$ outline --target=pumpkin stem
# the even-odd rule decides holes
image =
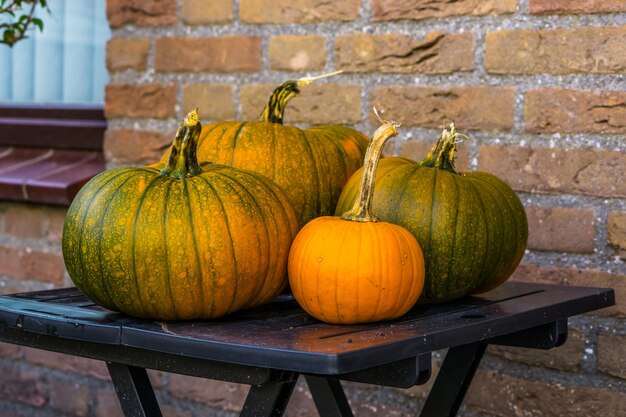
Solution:
[[[419,164],[423,166],[439,168],[448,171],[452,173],[459,174],[455,167],[454,162],[456,155],[456,145],[461,142],[463,138],[467,138],[467,136],[457,132],[453,121],[449,126],[449,130],[444,128],[442,132],[441,136],[433,146],[428,154]]]
[[[357,198],[352,209],[344,213],[341,218],[347,220],[361,222],[376,222],[379,220],[371,214],[371,209],[373,197],[376,173],[379,161],[382,154],[383,147],[390,138],[396,136],[398,132],[397,129],[401,123],[383,120],[378,114],[376,108],[373,109],[381,125],[375,132],[367,149],[364,161],[363,172]]]
[[[276,88],[271,95],[268,103],[265,107],[260,116],[259,120],[262,121],[281,124],[283,123],[284,113],[286,106],[289,101],[300,93],[300,87],[306,86],[319,79],[335,75],[344,72],[341,70],[313,77],[308,76],[295,80],[289,80],[283,83]]]
[[[200,174],[202,170],[197,160],[196,150],[202,126],[199,120],[198,109],[196,109],[187,114],[179,126],[175,138],[171,147],[171,153],[167,165],[161,170],[160,174],[166,176],[171,176],[172,178],[179,179],[190,177]]]

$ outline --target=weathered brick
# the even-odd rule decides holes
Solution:
[[[623,46],[626,41],[626,26],[603,26],[590,28],[544,30],[507,30],[488,33],[486,37],[485,67],[488,72],[500,74],[536,74],[549,73],[554,74],[581,73],[626,73],[626,56],[623,52]]]
[[[510,360],[536,366],[541,366],[558,370],[574,372],[579,371],[583,360],[585,341],[585,335],[576,330],[569,329],[567,341],[563,346],[547,350],[542,350],[512,347],[490,345],[487,353]]]
[[[626,259],[626,212],[620,212],[614,211],[609,213],[608,218],[608,243],[616,252],[620,257]]]
[[[89,376],[104,380],[110,380],[108,371],[104,362],[95,360],[48,351],[31,348],[24,348],[24,356],[26,360],[32,363],[58,369],[65,372],[71,372]]]
[[[545,132],[549,133],[562,132],[607,133],[613,134],[626,133],[626,93],[620,92],[606,92],[596,93],[574,90],[550,89],[530,90],[526,95],[525,106],[525,120],[526,130],[533,132]]]
[[[124,417],[116,393],[111,389],[99,389],[97,393],[97,400],[95,408],[95,413],[96,417]],[[192,413],[188,410],[184,410],[180,408],[165,404],[160,404],[160,406],[163,417],[192,417]]]
[[[66,414],[83,417],[87,415],[89,411],[91,393],[89,386],[83,384],[54,379],[49,381],[50,391],[50,406],[53,408]]]
[[[357,85],[319,84],[313,84],[302,89],[299,96],[290,101],[285,112],[285,123],[291,123],[295,122],[319,125],[324,124],[354,124],[361,120],[360,87]],[[240,102],[242,110],[242,115],[245,120],[256,120],[266,104],[275,85],[267,84],[243,85],[240,90]]]
[[[335,40],[335,64],[337,68],[349,72],[372,72],[441,74],[459,71],[468,71],[474,69],[474,39],[472,33],[454,34],[448,34],[441,32],[432,32],[420,39],[415,39],[410,36],[398,34],[372,35],[364,34],[354,34],[338,36]]]
[[[60,243],[62,239],[63,228],[67,212],[67,208],[48,207],[47,211],[48,217],[48,222],[46,230],[46,236],[49,242],[54,243]]]
[[[16,401],[27,404],[31,406],[39,408],[45,406],[48,402],[48,397],[41,377],[38,373],[10,368],[0,368],[0,373],[2,376],[2,382],[0,385],[0,400]]]
[[[436,18],[465,15],[480,16],[492,14],[498,14],[513,13],[516,8],[516,0],[463,0],[459,1],[439,0],[373,0],[372,5],[372,20],[377,21],[381,21],[411,19],[417,20],[429,18]]]
[[[229,84],[188,84],[183,87],[182,109],[184,113],[190,111],[194,108],[199,107],[199,112],[202,119],[220,120],[227,120],[235,118],[234,90],[234,86]]]
[[[323,69],[326,63],[326,41],[324,37],[319,35],[280,35],[271,37],[269,43],[269,59],[270,69],[276,70],[291,71],[319,70]]]
[[[536,265],[528,264],[522,264],[518,266],[511,279],[519,281],[578,286],[610,288],[614,288],[617,302],[615,306],[591,312],[590,315],[607,316],[626,317],[626,303],[620,301],[626,299],[626,275],[614,274],[602,271],[590,269],[559,268],[547,267],[540,267]]]
[[[438,128],[446,126],[453,120],[458,129],[510,130],[514,123],[514,106],[515,90],[511,88],[479,87],[453,87],[448,89],[433,87],[401,86],[391,86],[374,89],[369,102],[374,106],[384,109],[386,116],[407,126]],[[372,123],[376,123],[372,115]]]
[[[175,25],[177,21],[176,12],[176,0],[154,0],[150,1],[138,0],[107,0],[107,16],[110,24],[113,28],[128,24],[140,26],[170,26]]]
[[[285,411],[285,417],[316,417],[319,415],[307,385],[302,383],[302,377],[295,388]]]
[[[21,348],[19,345],[15,345],[7,343],[0,343],[0,358],[13,359],[17,359],[21,357]]]
[[[213,72],[220,73],[243,72],[256,72],[261,70],[261,38],[254,36],[226,36],[222,37],[194,38],[160,38],[156,40],[155,63],[155,70],[162,72]]]
[[[510,146],[489,146],[480,148],[479,166],[480,170],[489,172],[499,177],[516,190],[543,193],[566,193],[590,195],[608,197],[626,197],[626,181],[615,181],[626,176],[626,153],[617,151],[605,151],[590,149],[562,149],[534,148]]]
[[[117,39],[112,39],[108,41],[106,51],[106,64],[107,68],[110,72],[121,71],[128,69],[132,69],[140,71],[145,70],[147,65],[147,59],[150,46],[150,41],[147,39],[128,39],[121,38]]]
[[[623,354],[626,343],[626,336],[622,335],[608,334],[600,334],[598,342],[598,368],[603,372],[616,377],[626,380],[626,358]]]
[[[159,84],[133,85],[134,84],[108,84],[105,90],[105,103],[104,110],[107,118],[124,117],[136,118],[141,117],[166,118],[175,116],[176,88],[175,84],[169,84],[165,85]]]
[[[35,280],[55,284],[62,284],[65,270],[62,255],[55,252],[45,252],[29,248],[21,248],[6,246],[0,246],[0,275],[21,279]]]
[[[5,233],[11,236],[21,238],[39,238],[43,237],[47,220],[46,213],[44,207],[24,204],[14,204],[6,207],[5,218]]]
[[[309,23],[327,21],[349,21],[357,19],[359,16],[361,0],[335,0],[331,2],[324,0],[240,0],[239,5],[239,14],[240,18],[243,22],[256,24],[271,23]]]
[[[433,142],[429,142],[418,140],[408,140],[400,143],[400,149],[399,156],[411,159],[418,162],[424,159],[433,146]],[[460,171],[468,171],[470,167],[469,152],[469,146],[468,146],[462,144],[457,146],[457,150],[455,164],[456,169]]]
[[[533,14],[584,14],[601,13],[622,12],[626,11],[626,3],[622,0],[529,0],[529,11]]]
[[[232,21],[233,15],[233,4],[232,0],[183,0],[182,9],[182,20],[189,25],[198,25],[218,23],[226,23]]]
[[[533,250],[582,253],[593,253],[595,246],[594,213],[590,210],[574,208],[548,207],[528,206],[526,210],[529,228],[528,248]]]
[[[497,416],[506,417],[516,416],[533,417],[557,417],[582,415],[591,416],[616,417],[626,415],[626,404],[622,393],[603,388],[594,388],[576,385],[566,385],[528,380],[518,378],[492,371],[483,371],[479,370],[468,392],[466,403],[471,408]]]
[[[174,132],[166,133],[132,130],[123,129],[121,130],[113,130],[109,129],[105,132],[104,147],[104,154],[107,161],[114,165],[146,165],[158,162],[163,153],[168,149],[172,142],[174,137]]]
[[[224,410],[233,411],[240,411],[249,389],[249,386],[245,385],[212,380],[203,379],[175,374],[170,375],[170,392],[177,397],[207,404],[214,407],[218,407]]]

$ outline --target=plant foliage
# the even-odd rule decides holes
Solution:
[[[0,0],[0,44],[5,44],[11,47],[19,41],[26,38],[28,29],[33,26],[37,27],[42,32],[44,25],[40,18],[35,17],[35,13],[38,8],[42,8],[47,10],[47,0]]]

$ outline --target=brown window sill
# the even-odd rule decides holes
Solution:
[[[69,205],[80,188],[92,177],[105,169],[105,163],[102,153],[102,142],[106,123],[101,108],[39,107],[0,107],[0,199],[61,205]]]

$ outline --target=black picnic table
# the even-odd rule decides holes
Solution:
[[[159,322],[137,319],[107,310],[89,301],[75,288],[60,289],[0,296],[0,341],[106,361],[108,368],[125,416],[160,417],[161,412],[145,369],[151,369],[252,385],[240,416],[251,417],[279,417],[283,414],[299,375],[304,375],[320,415],[324,417],[345,417],[353,415],[341,385],[341,380],[405,388],[425,383],[431,376],[431,355],[434,350],[448,349],[438,376],[421,412],[421,417],[443,417],[456,415],[488,344],[547,349],[562,345],[567,337],[568,317],[615,304],[614,292],[610,289],[508,282],[490,292],[439,305],[417,305],[406,315],[393,321],[356,325],[332,325],[323,323],[306,314],[290,295],[284,294],[265,306],[240,312],[215,320],[184,322]]]

